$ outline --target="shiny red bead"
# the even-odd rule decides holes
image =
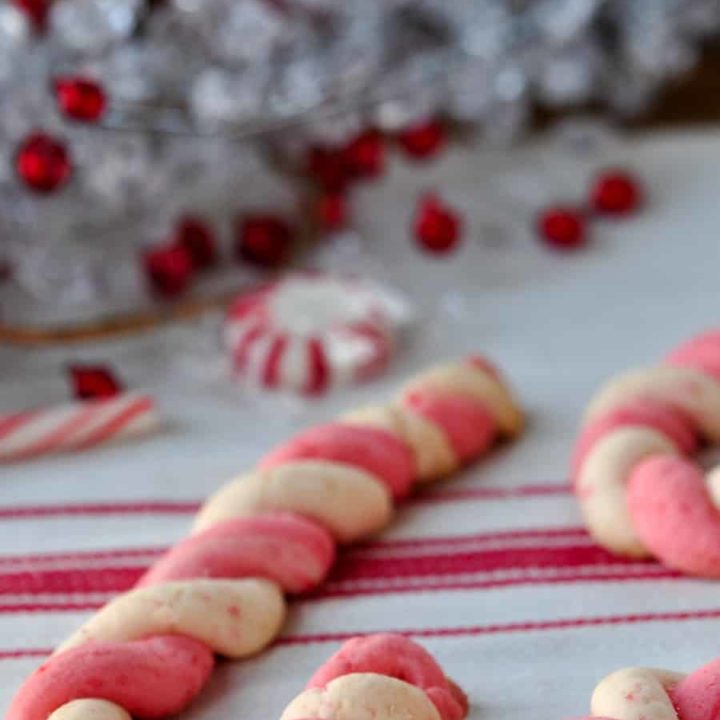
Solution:
[[[455,249],[461,239],[462,221],[459,215],[447,205],[435,194],[427,194],[421,198],[416,211],[414,222],[414,232],[416,241],[421,248],[428,252],[435,254],[446,254]]]
[[[117,395],[123,391],[122,386],[110,369],[104,366],[90,365],[70,365],[68,369],[69,378],[72,386],[74,398],[82,400],[108,398]]]
[[[72,171],[72,167],[69,154],[64,143],[40,131],[27,136],[18,149],[15,160],[16,171],[20,179],[31,189],[40,193],[50,193],[58,189],[68,181]]]
[[[193,269],[193,261],[187,249],[176,244],[170,244],[149,249],[144,256],[145,271],[152,290],[159,296],[167,298],[177,297],[186,291],[191,281]]]
[[[107,105],[107,98],[103,87],[96,81],[81,77],[64,77],[56,79],[54,84],[56,98],[59,108],[66,116],[75,120],[90,123],[98,121],[104,115]]]
[[[192,261],[193,267],[197,270],[203,270],[213,266],[217,261],[217,248],[215,236],[210,226],[201,219],[193,216],[187,216],[181,220],[177,227],[175,237],[175,243],[186,250]]]
[[[602,173],[596,178],[591,193],[591,201],[592,207],[597,213],[616,215],[630,214],[638,209],[642,203],[642,191],[639,180],[630,173],[620,170],[610,170]]]
[[[409,127],[398,134],[396,140],[408,156],[420,160],[427,159],[437,154],[446,143],[445,129],[439,121],[429,121],[425,123]]]
[[[293,243],[293,231],[289,224],[282,219],[271,215],[254,215],[243,218],[239,223],[237,233],[236,248],[237,258],[261,267],[272,268],[282,265],[288,258]]]
[[[336,231],[346,227],[348,214],[346,197],[343,193],[337,192],[329,192],[324,194],[319,198],[317,206],[317,218],[320,228],[325,231]]]
[[[41,31],[45,29],[50,8],[51,0],[13,0],[13,4],[19,9],[25,13],[31,21],[36,30]]]
[[[374,130],[368,130],[359,135],[344,148],[343,155],[345,164],[350,175],[354,177],[367,179],[377,177],[383,173],[385,166],[385,145],[383,137],[380,133]]]
[[[566,250],[574,249],[584,245],[586,238],[586,223],[582,212],[574,208],[557,206],[549,208],[540,213],[537,220],[537,229],[540,236],[547,244],[555,248]]]

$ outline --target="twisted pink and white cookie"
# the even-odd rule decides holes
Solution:
[[[483,359],[473,358],[418,375],[389,405],[358,412],[338,421],[306,430],[263,458],[255,470],[225,485],[206,502],[197,516],[192,534],[162,556],[133,589],[107,604],[30,676],[14,698],[6,720],[118,720],[165,717],[182,711],[201,690],[210,674],[216,654],[237,660],[264,649],[279,633],[286,611],[284,595],[309,591],[323,581],[335,558],[335,543],[357,541],[383,528],[393,516],[394,502],[406,496],[417,482],[436,478],[483,454],[497,438],[514,436],[522,427],[522,415],[498,373]],[[372,694],[376,719],[461,720],[461,697],[424,652],[404,639],[384,636],[377,640],[352,646],[321,678],[328,698]],[[355,665],[352,676],[339,677],[337,668],[344,658]],[[397,702],[408,710],[405,715],[392,714]],[[390,648],[405,657],[389,658]],[[326,717],[318,707],[316,718]]]
[[[320,720],[408,720],[464,720],[468,711],[467,699],[460,688],[447,678],[438,664],[426,650],[404,636],[393,634],[378,634],[351,639],[313,675],[305,691],[293,700],[284,711],[281,720],[304,720],[311,717]]]
[[[635,667],[620,670],[603,679],[596,687],[591,699],[591,710],[594,718],[609,718],[613,720],[710,720],[717,716],[717,708],[720,701],[720,660],[714,660],[689,675],[664,670]]]
[[[701,444],[720,444],[720,331],[712,331],[695,338],[676,349],[660,366],[629,372],[610,381],[593,399],[587,412],[583,430],[577,442],[572,463],[573,481],[589,531],[600,544],[613,552],[632,557],[654,556],[668,566],[693,575],[720,577],[720,472],[716,469],[706,475],[692,457]]]

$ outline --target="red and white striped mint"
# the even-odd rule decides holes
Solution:
[[[295,274],[238,297],[228,311],[224,332],[226,345],[231,355],[234,372],[252,385],[272,389],[282,389],[308,395],[321,394],[336,386],[365,379],[382,371],[393,353],[398,327],[408,319],[407,309],[399,298],[378,286],[355,278],[306,273]]]

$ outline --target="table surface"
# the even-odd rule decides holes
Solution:
[[[340,392],[310,406],[257,398],[229,388],[210,352],[181,328],[127,342],[39,352],[0,349],[0,411],[64,397],[59,363],[69,358],[112,359],[131,384],[147,386],[158,397],[168,422],[163,433],[138,443],[0,468],[0,710],[48,649],[68,635],[97,605],[129,585],[160,550],[185,534],[197,502],[302,425],[330,418],[349,407],[386,397],[403,378],[432,362],[479,349],[502,365],[531,417],[526,437],[400,508],[395,523],[374,547],[351,549],[343,560],[345,571],[321,598],[293,603],[290,619],[277,645],[254,660],[221,664],[208,688],[184,717],[202,720],[232,716],[252,720],[275,717],[346,634],[384,630],[414,631],[469,694],[473,717],[524,720],[582,715],[596,680],[615,668],[637,664],[689,670],[719,655],[715,633],[720,615],[720,583],[676,578],[655,563],[628,563],[593,548],[566,484],[567,459],[583,405],[602,380],[625,367],[653,362],[679,341],[718,322],[720,252],[720,134],[651,135],[573,164],[548,143],[507,153],[454,149],[437,165],[419,171],[397,162],[382,186],[368,188],[360,199],[361,226],[373,252],[366,264],[414,297],[421,320],[388,375],[372,383]],[[589,166],[617,158],[639,170],[648,187],[649,207],[632,221],[592,223],[593,241],[586,251],[567,257],[546,251],[521,230],[531,206],[555,194],[576,192]],[[465,246],[448,260],[434,261],[407,251],[406,208],[420,187],[437,185],[468,216]],[[509,236],[498,239],[497,217],[506,217]],[[514,204],[518,213],[496,214]]]

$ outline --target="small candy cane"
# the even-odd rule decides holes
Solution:
[[[153,431],[160,425],[153,397],[137,393],[125,393],[108,399],[70,403],[0,416],[0,463],[30,459],[48,454],[81,450],[118,440],[141,436]]]

